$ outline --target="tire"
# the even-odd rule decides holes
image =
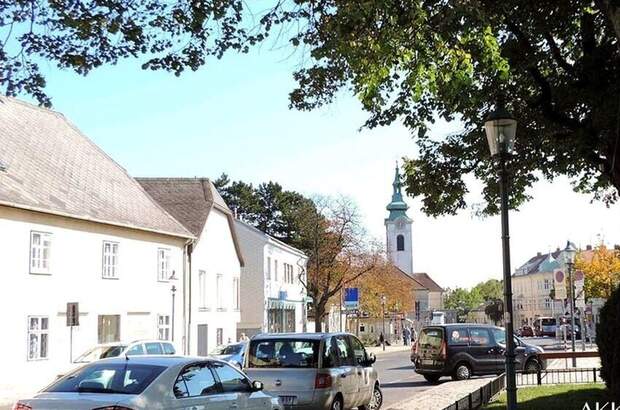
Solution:
[[[367,405],[360,406],[359,405],[358,410],[378,410],[381,408],[383,400],[383,395],[381,390],[378,384],[375,384],[372,395],[371,400]]]
[[[341,396],[339,395],[337,395],[334,399],[330,407],[330,410],[344,410],[343,404],[343,400]]]
[[[539,361],[536,359],[529,359],[526,363],[524,370],[525,373],[537,373],[541,366]]]
[[[441,376],[432,374],[426,374],[422,376],[429,382],[435,384],[438,382]]]
[[[466,363],[459,363],[455,368],[452,377],[453,380],[457,381],[466,380],[470,378],[472,374],[471,367]]]

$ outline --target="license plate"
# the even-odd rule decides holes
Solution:
[[[423,359],[422,361],[421,359],[421,364],[424,365],[433,365],[434,363],[434,361],[430,359]]]
[[[287,406],[294,405],[296,404],[297,398],[296,396],[279,396],[280,399],[283,405]]]

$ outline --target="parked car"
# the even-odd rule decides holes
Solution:
[[[263,384],[258,381],[251,382],[246,375],[224,362],[210,359],[175,356],[123,356],[89,363],[56,381],[31,398],[22,400],[15,404],[14,408],[20,410],[81,410],[102,409],[137,410],[226,409],[250,409],[281,410],[282,406],[279,399],[262,391]]]
[[[263,381],[266,390],[279,396],[286,409],[305,410],[320,410],[324,409],[339,410],[357,407],[361,410],[381,408],[383,397],[376,370],[372,366],[376,357],[367,353],[362,343],[355,336],[345,333],[299,333],[297,334],[264,334],[253,337],[249,344],[244,364],[244,369],[250,377]]]
[[[240,342],[238,343],[232,343],[224,345],[219,346],[210,353],[209,357],[225,361],[238,368],[242,370],[244,359],[245,353],[247,346],[247,342]]]
[[[539,317],[534,321],[533,325],[536,336],[546,336],[555,337],[556,333],[557,323],[557,319],[550,317]]]
[[[518,336],[525,337],[533,337],[535,336],[534,331],[532,327],[528,325],[525,325],[521,327],[518,332]]]
[[[127,343],[117,342],[97,345],[83,353],[73,360],[74,363],[89,363],[101,359],[127,355],[129,356],[136,355],[174,355],[176,352],[172,343],[166,341],[152,340],[139,340]]]
[[[567,340],[571,340],[571,325],[569,324],[564,324],[560,325],[559,330],[560,339],[564,339],[564,334],[566,334],[566,338]],[[575,340],[581,340],[581,329],[580,327],[577,323],[575,326]]]
[[[493,326],[477,324],[447,324],[439,326],[427,326],[422,329],[417,343],[412,348],[411,359],[415,366],[415,371],[424,376],[427,381],[435,383],[443,376],[451,376],[455,380],[462,380],[467,379],[474,375],[499,374],[504,371],[505,361],[505,329]],[[544,350],[540,347],[528,344],[515,336],[516,369],[522,371],[533,372],[546,367],[546,362],[538,356]]]

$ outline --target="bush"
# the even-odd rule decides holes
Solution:
[[[620,402],[620,288],[616,288],[611,295],[601,310],[600,315],[600,321],[597,327],[596,341],[601,361],[601,376],[605,382],[611,399],[616,402]]]

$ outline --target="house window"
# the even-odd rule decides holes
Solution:
[[[202,309],[206,309],[207,307],[207,282],[206,273],[204,270],[200,270],[198,274],[199,298],[199,308]]]
[[[267,257],[267,262],[266,277],[269,281],[271,278],[271,257]]]
[[[397,235],[397,251],[404,251],[405,249],[405,245],[404,236],[402,235]]]
[[[216,331],[216,345],[219,346],[223,344],[223,328],[217,328]]]
[[[274,261],[274,280],[277,281],[278,281],[278,262],[276,258]]]
[[[28,316],[28,333],[27,337],[28,343],[28,360],[39,360],[48,358],[49,325],[49,320],[47,316]]]
[[[359,326],[359,331],[360,333],[364,333],[365,331],[365,324],[361,323]]]
[[[168,281],[170,277],[170,249],[162,248],[158,248],[158,281]]]
[[[157,332],[159,340],[170,340],[171,324],[171,319],[169,315],[157,315]]]
[[[216,278],[216,285],[217,305],[217,309],[220,310],[224,310],[223,283],[223,276],[222,274],[218,274]]]
[[[233,280],[233,306],[234,310],[239,310],[240,306],[239,302],[240,300],[239,296],[240,288],[239,283],[240,285],[240,280],[238,277],[234,277]]]
[[[50,274],[50,261],[51,239],[51,234],[48,233],[32,231],[31,234],[30,267],[30,273],[43,274]]]
[[[118,243],[114,242],[104,241],[103,244],[103,257],[102,278],[118,278]]]
[[[550,288],[550,281],[549,279],[545,279],[544,282],[544,288],[545,290],[549,290]]]
[[[100,344],[116,342],[120,342],[120,315],[98,315],[98,343]]]

